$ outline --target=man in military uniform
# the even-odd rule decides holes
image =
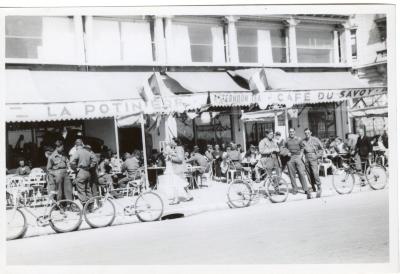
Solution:
[[[296,182],[296,172],[297,172],[303,189],[306,195],[307,195],[307,199],[311,199],[310,193],[308,189],[305,172],[305,166],[303,160],[302,162],[302,157],[304,146],[303,140],[295,135],[295,131],[292,127],[289,130],[289,136],[284,145],[289,151],[288,156],[290,156],[290,159],[287,164],[290,178],[293,190],[293,194],[297,194],[298,190]]]
[[[274,132],[271,130],[265,130],[265,137],[260,141],[258,146],[261,157],[260,161],[256,165],[255,169],[257,181],[261,180],[259,169],[265,169],[270,174],[274,168],[280,177],[280,166],[279,161],[277,155],[279,152],[279,148],[274,138]]]
[[[78,194],[78,197],[82,204],[86,203],[92,196],[91,175],[89,169],[95,166],[96,162],[95,156],[85,149],[84,150],[82,141],[77,140],[76,145],[77,149],[75,153],[71,156],[71,166],[73,169],[78,171],[76,177],[76,186]]]
[[[48,189],[50,194],[57,193],[57,200],[67,199],[72,200],[72,184],[69,175],[67,171],[68,163],[68,158],[63,154],[64,147],[62,142],[59,140],[55,142],[56,148],[53,153],[49,156],[47,166],[48,173],[49,177],[48,184]]]
[[[305,163],[306,168],[308,173],[310,177],[310,182],[314,191],[316,185],[317,195],[318,199],[321,195],[321,182],[319,176],[318,159],[322,157],[323,153],[323,146],[320,140],[316,137],[312,136],[311,130],[307,128],[304,131],[305,137],[303,141],[304,145]]]

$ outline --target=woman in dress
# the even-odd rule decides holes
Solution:
[[[190,194],[188,190],[188,183],[185,179],[185,175],[184,174],[186,169],[184,157],[184,151],[182,146],[178,146],[175,141],[169,142],[164,149],[164,153],[166,168],[163,176],[160,176],[159,181],[160,181],[159,188],[160,191],[166,193],[168,197],[172,201],[170,205],[178,204],[180,202],[180,198],[184,198],[184,201],[190,201],[194,199]]]

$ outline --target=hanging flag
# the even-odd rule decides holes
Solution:
[[[255,73],[251,76],[249,80],[249,84],[250,90],[251,90],[255,93],[263,92],[266,90],[267,86],[267,81],[265,73],[263,69],[261,69]]]

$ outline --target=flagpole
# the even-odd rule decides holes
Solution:
[[[120,159],[119,144],[119,139],[118,128],[116,116],[114,116],[114,129],[115,133],[116,145],[116,151],[118,159]]]
[[[144,163],[145,179],[145,189],[147,190],[149,186],[148,178],[147,161],[146,143],[145,138],[144,120],[144,116],[142,111],[141,114],[140,120],[141,126],[142,138],[143,156]]]

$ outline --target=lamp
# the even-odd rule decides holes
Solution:
[[[209,112],[202,112],[200,117],[201,123],[205,124],[209,124],[211,121],[211,116]]]

